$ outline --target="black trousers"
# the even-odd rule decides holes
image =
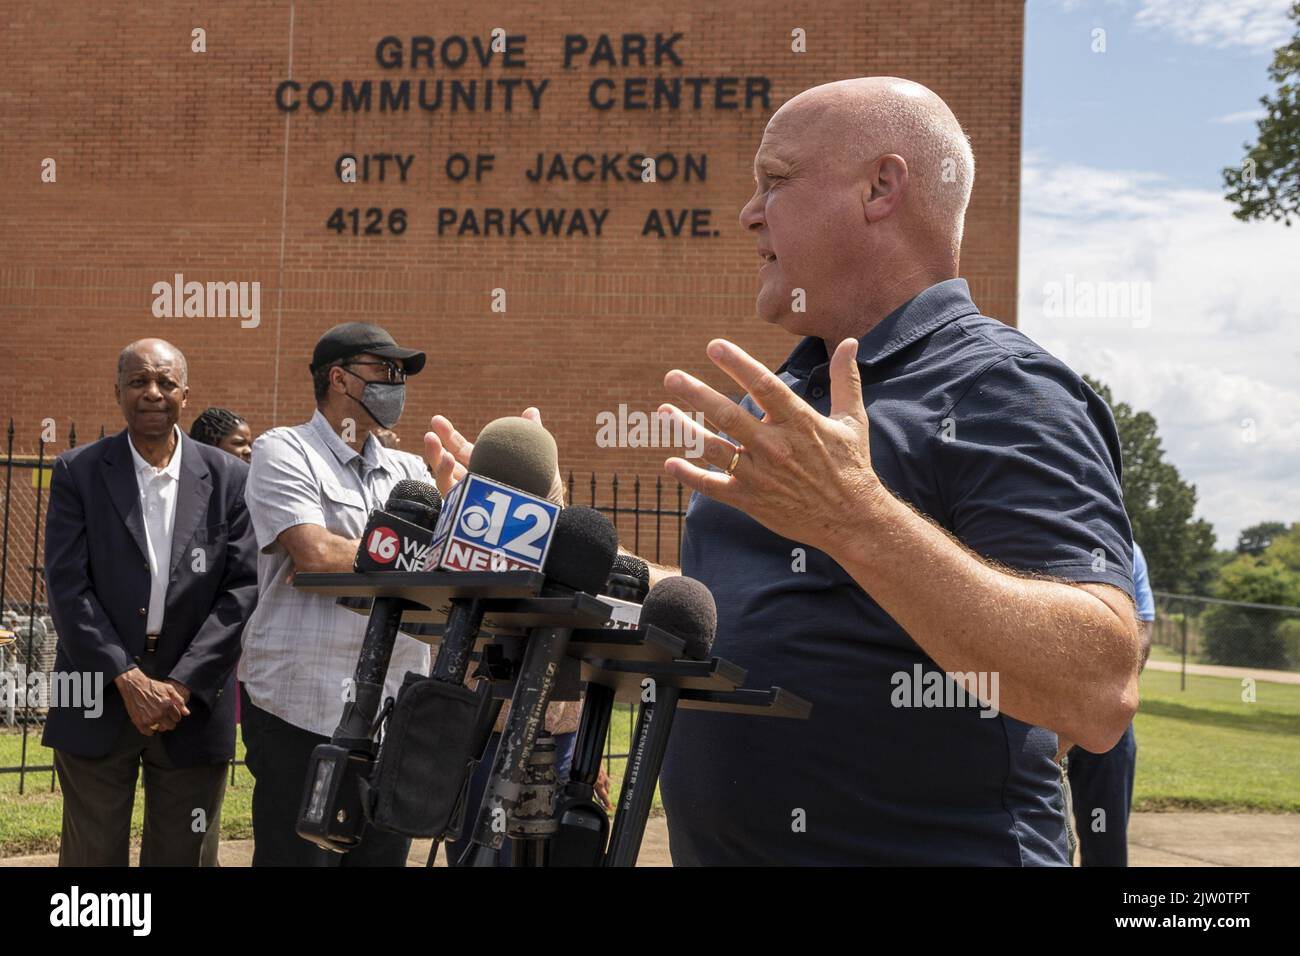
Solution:
[[[1074,811],[1081,866],[1127,866],[1127,832],[1132,800],[1135,772],[1136,746],[1132,724],[1113,749],[1103,754],[1091,754],[1077,747],[1071,750],[1068,760],[1068,771]]]
[[[55,749],[54,764],[63,794],[63,811],[59,866],[128,866],[131,818],[137,781],[143,766],[144,788],[144,818],[140,862],[142,866],[218,866],[220,818],[229,765],[225,763],[176,768],[168,756],[161,735],[142,736],[128,718],[108,755],[90,758]]]
[[[255,781],[252,807],[254,838],[253,866],[302,866],[306,867],[405,866],[411,843],[410,838],[364,826],[358,846],[344,855],[325,850],[297,835],[295,828],[311,754],[315,747],[329,739],[293,725],[259,708],[252,702],[241,684],[241,718],[246,764]]]

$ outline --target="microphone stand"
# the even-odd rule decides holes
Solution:
[[[512,867],[544,867],[549,865],[551,839],[559,828],[555,813],[560,784],[556,770],[556,749],[554,737],[547,733],[537,737],[527,767],[518,805],[509,817],[507,831],[511,841]]]
[[[484,601],[480,599],[452,600],[438,652],[431,667],[430,678],[457,685],[464,683],[475,641],[485,613]],[[491,737],[492,729],[505,702],[493,699],[486,683],[483,688],[486,696],[480,710],[480,719],[474,730],[475,750],[481,758]],[[434,865],[440,843],[450,835],[446,833],[433,839],[426,862],[427,868]],[[467,797],[472,774],[467,773],[461,783],[461,802]]]
[[[530,631],[511,704],[511,708],[496,756],[484,800],[480,808],[471,844],[462,858],[461,865],[495,867],[497,854],[505,838],[509,815],[519,806],[521,791],[537,738],[543,732],[545,712],[554,688],[557,671],[567,648],[572,627],[541,627]]]
[[[595,784],[598,778],[616,694],[612,687],[589,681],[576,738],[569,779],[562,789],[555,813],[555,829],[547,865],[581,867],[600,866],[610,826],[606,810],[595,802]]]
[[[607,867],[635,867],[667,746],[673,719],[681,691],[678,687],[657,686],[655,702],[642,703],[632,741],[637,748],[630,756],[620,792],[619,804],[611,832],[608,850],[603,865]]]

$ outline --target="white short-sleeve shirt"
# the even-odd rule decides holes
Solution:
[[[287,578],[293,567],[289,554],[276,540],[285,529],[301,524],[317,524],[342,537],[360,538],[370,511],[383,505],[394,485],[405,478],[433,483],[424,461],[415,455],[385,448],[372,434],[359,454],[343,442],[318,410],[306,424],[269,430],[256,440],[246,487],[246,501],[259,548],[257,606],[244,631],[238,675],[254,705],[298,727],[327,737],[334,731],[342,712],[346,688],[353,675],[368,619],[336,604],[335,598],[295,589]],[[394,696],[407,671],[430,672],[429,646],[399,633],[390,664],[383,697]]]

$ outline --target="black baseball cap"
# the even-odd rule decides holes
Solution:
[[[310,368],[312,372],[333,361],[365,353],[371,353],[382,357],[403,360],[405,372],[408,376],[418,374],[425,365],[426,357],[424,352],[399,347],[387,331],[376,325],[358,322],[351,322],[337,325],[325,332],[318,341],[314,349]]]

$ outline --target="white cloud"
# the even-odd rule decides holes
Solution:
[[[1256,121],[1262,118],[1265,114],[1265,110],[1261,107],[1229,113],[1209,120],[1209,122],[1217,124],[1233,124]]]
[[[1061,7],[1063,11],[1068,13],[1078,9],[1087,9],[1096,4],[1096,0],[1055,0],[1056,4]],[[1104,5],[1108,7],[1123,7],[1129,0],[1104,0]]]
[[[1270,50],[1286,43],[1294,33],[1294,26],[1287,16],[1292,0],[1144,0],[1134,19],[1138,26],[1164,30],[1181,41],[1195,45],[1219,48],[1238,47],[1256,50]]]
[[[1145,171],[1117,172],[1074,165],[1045,168],[1035,154],[1024,159],[1022,206],[1020,328],[1077,369],[1107,382],[1118,399],[1155,414],[1168,457],[1199,490],[1198,513],[1213,522],[1221,547],[1233,544],[1238,530],[1261,519],[1300,520],[1300,309],[1294,303],[1293,280],[1300,255],[1300,231],[1272,223],[1241,223],[1231,216],[1231,207],[1218,193],[1174,187],[1165,177]],[[1092,318],[1054,317],[1048,292],[1054,287],[1103,289],[1106,282],[1149,290],[1150,311]]]

